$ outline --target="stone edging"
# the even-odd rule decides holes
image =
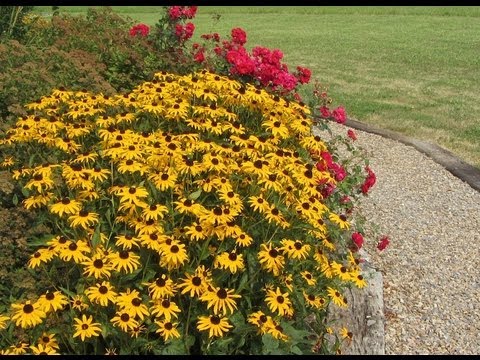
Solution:
[[[480,192],[480,170],[458,158],[450,152],[437,145],[411,138],[387,129],[380,129],[370,125],[348,118],[344,125],[349,127],[369,133],[373,133],[384,137],[392,139],[413,147],[420,152],[426,155],[439,164],[455,176],[468,184],[474,189]]]

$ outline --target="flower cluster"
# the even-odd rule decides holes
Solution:
[[[9,314],[0,314],[0,328],[16,326],[29,334],[44,334],[31,351],[60,352],[81,351],[83,343],[94,341],[97,349],[119,348],[125,353],[191,352],[195,344],[202,353],[259,353],[266,336],[287,352],[310,352],[314,344],[324,341],[326,306],[348,306],[342,291],[346,286],[365,287],[357,253],[348,250],[353,240],[360,248],[358,236],[353,237],[354,223],[326,198],[325,186],[335,187],[343,178],[341,167],[331,159],[326,143],[312,132],[313,118],[309,107],[214,73],[203,71],[182,76],[165,72],[157,73],[152,81],[142,83],[130,93],[113,96],[60,89],[27,106],[29,114],[19,119],[0,142],[6,153],[15,159],[13,178],[22,184],[25,195],[24,206],[41,214],[52,232],[33,253],[28,263],[29,268],[63,271],[63,276],[52,280],[52,287],[39,297],[13,303]],[[305,319],[313,313],[318,321],[305,331]],[[322,154],[321,166],[316,166],[310,154]],[[241,32],[235,32],[237,41],[244,41]],[[129,335],[136,341],[124,341]],[[223,338],[235,341],[214,341]]]
[[[150,32],[150,28],[148,25],[141,23],[136,25],[135,25],[131,28],[129,33],[130,33],[131,36],[140,36],[144,37],[148,36],[149,32]]]

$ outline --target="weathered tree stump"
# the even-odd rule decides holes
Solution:
[[[353,337],[351,341],[344,342],[341,347],[342,354],[365,355],[385,355],[384,309],[383,296],[383,278],[381,273],[372,268],[367,266],[363,269],[363,274],[367,282],[367,286],[362,289],[355,288],[347,289],[344,293],[349,305],[346,309],[340,308],[332,304],[329,309],[328,322],[333,321],[335,328],[344,326],[353,333]]]

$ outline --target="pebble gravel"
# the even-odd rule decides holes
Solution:
[[[378,179],[368,195],[361,200],[359,211],[377,226],[381,234],[388,235],[391,241],[389,247],[381,253],[376,248],[377,239],[366,239],[366,248],[373,266],[382,273],[384,284],[385,353],[394,355],[403,354],[411,355],[422,354],[480,354],[480,193],[446,170],[440,165],[414,148],[381,136],[352,129],[357,135],[356,143],[368,151],[371,167]],[[334,134],[346,134],[348,127],[332,123],[331,128]],[[318,131],[320,135],[325,136],[326,131]]]

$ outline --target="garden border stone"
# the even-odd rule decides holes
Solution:
[[[451,152],[435,144],[408,137],[390,130],[377,128],[371,125],[363,123],[353,119],[347,118],[345,125],[349,127],[363,131],[368,133],[372,133],[401,142],[402,143],[413,147],[420,152],[426,155],[436,162],[444,167],[448,171],[458,178],[470,185],[474,189],[480,192],[480,170],[458,158]]]

